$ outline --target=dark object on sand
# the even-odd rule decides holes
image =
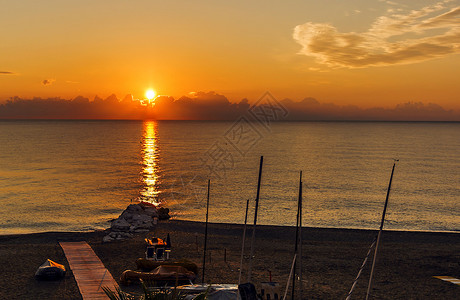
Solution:
[[[35,278],[39,280],[55,280],[62,279],[65,275],[65,268],[64,266],[53,261],[49,259],[47,259],[37,270],[35,274]]]
[[[190,261],[185,260],[170,262],[172,261],[155,261],[142,258],[140,258],[136,260],[136,262],[137,268],[145,272],[151,271],[162,265],[179,266],[181,266],[192,272],[196,274],[198,272],[198,268],[196,264]]]
[[[240,294],[241,300],[258,300],[257,293],[255,287],[252,283],[246,283],[238,285],[238,289]]]
[[[160,220],[166,220],[170,218],[169,212],[169,208],[160,207],[159,209],[158,207],[157,213],[158,211],[158,215]]]
[[[185,268],[181,266],[167,265],[161,265],[154,270],[150,272],[141,272],[129,270],[124,271],[120,277],[120,283],[125,284],[129,284],[133,281],[136,281],[140,279],[144,281],[170,282],[177,283],[185,281],[188,282],[195,279],[195,273],[190,271]]]

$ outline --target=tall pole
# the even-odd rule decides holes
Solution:
[[[296,229],[295,245],[295,249],[294,253],[296,256],[298,252],[299,232],[299,226],[301,214],[301,207],[302,187],[302,171],[300,171],[299,186],[298,206],[297,208]],[[291,299],[294,300],[295,294],[295,289],[296,271],[296,267],[297,263],[296,261],[294,262],[293,277],[291,295]]]
[[[376,262],[376,260],[378,249],[380,239],[383,228],[386,212],[387,207],[390,193],[392,181],[393,176],[396,163],[399,160],[395,160],[393,165],[389,183],[385,203],[380,226],[377,238],[376,244],[371,271],[368,286],[366,297],[366,300],[368,300],[371,289],[374,270]]]
[[[256,198],[255,202],[255,206],[254,221],[252,233],[251,243],[250,258],[248,269],[248,280],[246,281],[250,282],[251,281],[252,269],[252,264],[254,253],[254,246],[256,227],[257,221],[257,217],[259,201],[260,191],[261,179],[263,163],[263,156],[261,156],[260,159],[259,174],[258,181]]]
[[[300,173],[301,180],[300,178],[299,196],[299,200],[300,204],[299,203],[300,208],[299,221],[299,267],[300,265],[299,274],[299,278],[300,284],[299,289],[300,287],[299,294],[299,299],[302,299],[302,220],[303,200],[303,193],[302,170]]]
[[[244,253],[245,244],[246,234],[247,220],[249,203],[249,199],[247,200],[245,217],[243,235],[242,246],[240,262],[240,269],[239,274],[238,285],[241,283],[242,269]]]
[[[206,254],[207,243],[208,225],[208,215],[209,207],[210,189],[210,179],[208,179],[207,199],[206,214],[205,232],[204,245],[203,258],[202,277],[202,284],[204,284],[205,272]]]

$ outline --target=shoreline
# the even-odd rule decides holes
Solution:
[[[104,229],[95,229],[79,231],[44,231],[21,233],[14,233],[0,234],[0,238],[7,236],[20,236],[25,235],[44,234],[51,233],[49,234],[66,233],[82,233],[103,232],[108,230],[111,227],[109,226]],[[460,234],[460,229],[456,230],[438,230],[440,231],[432,230],[418,230],[388,229],[384,227],[383,231],[388,232],[395,232],[418,233],[437,233]],[[378,231],[378,228],[374,229],[358,228],[336,227],[328,227],[302,226],[303,230],[307,228],[318,230],[340,230],[363,231]],[[284,225],[262,224],[257,224],[257,228],[262,227],[285,228],[295,228],[295,225]],[[204,224],[204,221],[196,221],[190,220],[176,219],[172,217],[169,222],[199,223]],[[208,224],[218,225],[239,226],[243,227],[245,224],[235,223],[208,222]],[[253,226],[253,223],[248,223],[247,226],[249,228]]]
[[[172,247],[172,259],[188,259],[198,265],[199,271],[196,282],[200,282],[205,222],[169,220],[159,222],[157,226],[148,233],[135,235],[132,239],[102,243],[106,231],[76,232],[48,232],[8,235],[0,235],[0,263],[3,267],[0,277],[0,297],[4,299],[49,299],[81,299],[77,286],[62,250],[59,246],[58,241],[87,241],[118,283],[122,272],[127,269],[136,270],[136,258],[144,257],[145,245],[144,238],[154,236],[163,238],[170,232]],[[372,295],[381,299],[431,299],[435,298],[454,299],[458,292],[459,286],[431,277],[446,275],[460,278],[460,240],[457,233],[390,231],[384,230],[380,244]],[[304,294],[310,299],[329,299],[345,298],[354,280],[377,230],[302,227],[303,252]],[[268,281],[268,271],[272,272],[274,281],[279,282],[283,293],[292,261],[294,247],[295,227],[289,226],[257,225],[256,233],[255,256],[253,270],[253,280],[257,287],[260,282]],[[234,283],[238,281],[243,224],[208,223],[208,250],[205,281],[213,283]],[[47,257],[66,266],[67,272],[65,280],[54,282],[36,281],[33,276],[37,268]],[[363,298],[367,284],[370,265],[369,261],[354,292],[354,299]],[[141,290],[139,284],[120,286],[125,291],[138,294]],[[249,251],[251,224],[247,228],[246,255]],[[243,278],[246,278],[246,267],[243,267]],[[245,259],[244,266],[249,262]]]

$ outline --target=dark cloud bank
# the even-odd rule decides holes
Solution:
[[[212,92],[199,92],[189,96],[184,96],[176,100],[172,97],[162,96],[157,98],[153,107],[143,105],[129,95],[120,100],[114,94],[105,99],[97,97],[93,100],[79,96],[71,100],[56,98],[43,99],[39,98],[30,99],[12,98],[0,105],[0,119],[135,119],[180,120],[235,120],[242,116],[249,116],[248,112],[251,106],[246,98],[237,103],[231,103],[225,96]],[[330,103],[322,103],[311,97],[300,101],[295,101],[288,99],[280,100],[276,104],[281,105],[288,111],[287,115],[279,118],[279,120],[294,121],[330,121],[334,120],[383,121],[460,121],[460,110],[447,110],[437,104],[417,102],[408,102],[398,105],[393,108],[373,108],[365,109],[355,106],[341,106]],[[266,105],[262,101],[259,105]]]

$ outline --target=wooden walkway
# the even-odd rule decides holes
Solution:
[[[60,245],[63,249],[77,283],[83,299],[109,299],[101,288],[106,286],[113,290],[118,286],[109,271],[107,270],[93,250],[85,241],[80,242],[60,242]]]

